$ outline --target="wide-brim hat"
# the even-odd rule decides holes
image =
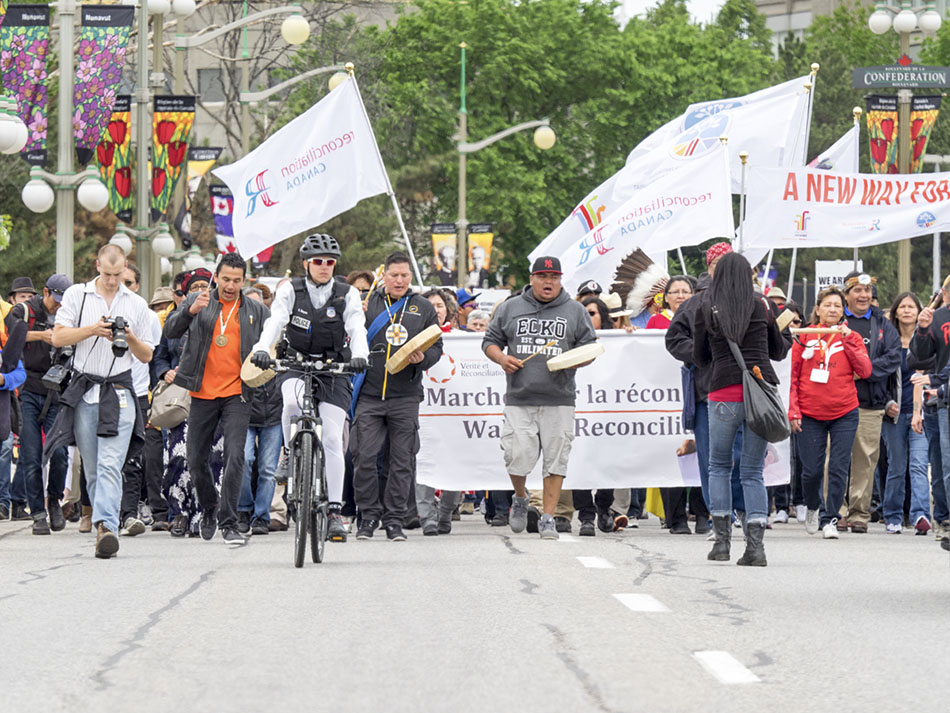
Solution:
[[[624,308],[622,300],[619,294],[615,293],[608,293],[600,296],[601,301],[606,305],[610,318],[620,318],[630,316],[633,310]]]
[[[166,286],[155,288],[151,301],[149,303],[149,307],[152,308],[158,305],[170,303],[173,301],[174,295],[172,289]]]
[[[19,292],[28,292],[33,294],[37,294],[32,281],[31,277],[18,277],[13,280],[9,294],[12,295]]]

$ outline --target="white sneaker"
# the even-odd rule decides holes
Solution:
[[[119,532],[119,535],[133,537],[142,534],[146,531],[146,527],[142,521],[132,516],[128,516],[122,526]]]
[[[832,521],[825,525],[822,529],[823,539],[839,539],[839,535],[837,529],[837,520],[833,519]]]
[[[807,533],[811,535],[816,534],[819,529],[819,510],[808,510],[806,511],[805,524],[805,528]]]
[[[773,518],[773,523],[788,523],[789,519],[788,514],[786,510],[782,509],[783,510],[778,510]]]
[[[894,523],[896,524],[886,524],[886,532],[889,534],[901,534],[902,530],[902,525]]]
[[[805,504],[795,505],[796,513],[796,518],[798,522],[803,523],[806,521],[807,511]]]

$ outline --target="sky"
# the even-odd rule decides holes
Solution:
[[[687,0],[687,5],[694,20],[705,23],[709,22],[723,4],[723,0]],[[622,0],[622,7],[620,11],[627,19],[642,13],[647,9],[657,4],[658,0]]]

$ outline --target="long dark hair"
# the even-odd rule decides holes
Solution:
[[[917,309],[918,316],[922,309],[922,306],[917,296],[912,292],[907,291],[899,294],[894,300],[889,311],[889,319],[900,334],[901,327],[897,317],[897,310],[901,303],[908,297],[912,299]]]
[[[595,295],[585,297],[581,300],[581,304],[586,308],[589,304],[594,304],[600,316],[601,322],[601,329],[613,329],[613,323],[610,317],[608,308],[604,302]]]
[[[741,343],[750,322],[755,303],[752,281],[752,269],[746,258],[737,253],[728,253],[721,258],[717,264],[704,306],[704,315],[712,333],[719,333],[737,343]],[[718,314],[713,316],[714,308]]]

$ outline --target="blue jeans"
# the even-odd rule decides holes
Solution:
[[[14,437],[12,433],[0,445],[0,504],[9,508],[11,504],[10,492],[11,490],[11,481],[10,477],[12,462],[12,456]]]
[[[710,513],[715,517],[730,516],[733,509],[732,484],[732,473],[735,463],[734,448],[737,437],[745,419],[743,402],[710,402],[709,430],[710,450],[709,470],[710,492]],[[743,430],[742,446],[739,462],[739,472],[747,523],[767,524],[768,512],[768,499],[763,477],[763,473],[767,442],[751,430]]]
[[[703,497],[708,511],[710,507],[709,482],[709,431],[708,402],[697,400],[694,427],[694,431]],[[732,493],[734,510],[745,512],[744,500],[739,475],[739,468],[742,445],[742,430],[741,426],[734,447],[734,460],[735,464],[732,475]]]
[[[950,519],[950,508],[942,474],[943,470],[942,459],[941,436],[939,426],[939,419],[948,415],[946,409],[940,409],[924,408],[924,430],[927,438],[929,458],[931,469],[931,491],[933,499],[933,517],[936,522],[943,522]]]
[[[885,418],[883,424],[883,434],[887,445],[888,463],[883,502],[883,513],[886,524],[901,524],[903,519],[903,510],[905,498],[905,475],[909,467],[911,487],[910,514],[910,521],[915,524],[920,517],[930,517],[929,485],[928,480],[928,449],[926,436],[915,433],[911,427],[912,413],[901,413],[896,424],[889,418]]]
[[[805,506],[810,510],[820,510],[820,527],[824,526],[838,518],[848,480],[852,449],[859,422],[859,408],[855,409],[836,419],[825,421],[803,416],[797,450],[802,463],[802,483]],[[827,496],[823,497],[825,459],[829,436],[830,440],[830,450],[828,464],[828,483]]]
[[[136,413],[134,395],[126,391],[126,407],[119,409],[118,434],[113,437],[97,437],[99,403],[90,404],[81,400],[76,409],[74,423],[74,435],[83,463],[89,496],[93,509],[92,520],[94,524],[101,522],[114,533],[118,533],[122,486],[122,471],[134,426]]]
[[[33,520],[46,517],[45,500],[46,493],[58,502],[63,496],[68,465],[67,447],[60,448],[52,454],[49,465],[49,482],[45,493],[43,486],[42,456],[43,446],[43,432],[48,434],[52,428],[59,406],[51,403],[45,416],[41,421],[40,416],[46,400],[45,396],[28,391],[21,394],[22,420],[20,439],[20,458],[18,464],[18,471],[22,468],[25,479],[27,499]]]
[[[270,507],[276,485],[274,477],[280,454],[280,450],[283,440],[281,423],[270,426],[260,427],[249,427],[245,444],[245,452],[244,472],[238,508],[239,512],[252,512],[252,519],[259,519],[266,523],[270,522]],[[256,497],[252,496],[251,481],[251,472],[256,459],[258,466],[258,476]]]
[[[938,408],[938,415],[939,417],[938,422],[940,441],[942,467],[941,472],[944,489],[944,502],[950,509],[950,419],[947,408]]]

